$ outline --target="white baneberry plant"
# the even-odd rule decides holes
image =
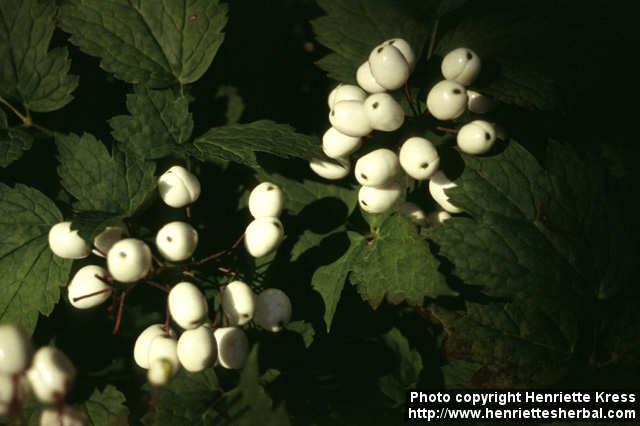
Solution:
[[[397,424],[405,420],[408,390],[492,389],[633,388],[638,358],[638,293],[634,288],[637,223],[631,191],[634,187],[633,85],[615,91],[621,61],[638,43],[623,40],[633,29],[631,6],[560,2],[485,2],[414,0],[320,0],[297,2],[66,0],[0,0],[0,411],[0,424],[80,425],[97,424],[194,425]]]

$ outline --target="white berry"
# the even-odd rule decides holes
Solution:
[[[471,90],[467,90],[467,94],[468,98],[467,105],[468,110],[474,113],[480,114],[484,114],[489,112],[496,108],[496,104],[494,100],[475,91]]]
[[[199,198],[201,190],[201,186],[198,178],[183,167],[179,166],[173,166],[158,178],[158,187],[160,196],[165,203],[171,207],[177,208],[184,207],[194,202]]]
[[[180,282],[173,287],[169,293],[168,300],[169,312],[174,321],[183,329],[192,329],[201,325],[206,319],[208,312],[208,307],[206,299],[203,293],[193,284],[189,282]]]
[[[402,202],[397,208],[398,213],[406,217],[415,224],[420,226],[424,226],[427,222],[427,216],[423,210],[419,206],[414,203],[410,202]]]
[[[481,61],[478,55],[470,49],[462,47],[462,48],[454,49],[445,56],[441,65],[441,70],[445,79],[455,81],[465,86],[470,85],[479,75],[481,68]]]
[[[458,186],[455,183],[448,179],[442,171],[437,171],[431,178],[429,182],[429,191],[434,200],[446,211],[450,213],[458,213],[462,212],[462,209],[452,204],[449,200],[448,194],[447,196],[444,190]]]
[[[49,408],[45,408],[41,413],[39,426],[84,426],[87,421],[86,415],[72,407],[67,405],[60,408],[55,407]]]
[[[464,153],[476,155],[483,154],[490,150],[494,143],[496,138],[496,133],[494,127],[491,123],[481,120],[476,120],[462,126],[459,130],[457,136],[457,145]]]
[[[337,102],[350,100],[357,101],[363,101],[366,97],[366,93],[359,87],[354,85],[346,84],[340,84],[332,90],[329,95],[328,100],[328,105],[330,109],[334,106]]]
[[[243,330],[237,327],[223,327],[215,330],[214,335],[217,343],[218,351],[218,364],[227,369],[241,369],[247,358],[249,350],[249,342]]]
[[[177,341],[175,337],[162,334],[151,339],[148,355],[149,370],[154,370],[153,372],[149,371],[149,377],[155,376],[158,371],[164,371],[166,373],[165,376],[169,378],[175,375],[178,371],[180,367],[180,363],[177,354]],[[165,384],[163,383],[154,383],[152,380],[152,384]],[[157,370],[159,366],[161,369]]]
[[[361,101],[342,101],[336,103],[329,113],[329,120],[332,126],[344,134],[355,137],[359,137],[364,136],[370,133],[372,129],[364,109],[364,103]]]
[[[30,364],[32,353],[32,346],[30,338],[24,329],[19,326],[11,324],[2,324],[0,327],[0,374],[5,375],[12,375],[20,373],[26,370]]]
[[[442,210],[439,210],[432,212],[427,215],[427,221],[430,225],[435,226],[443,224],[444,222],[452,217],[451,214],[446,211]]]
[[[212,328],[206,324],[194,329],[184,331],[178,340],[177,353],[180,363],[188,372],[198,372],[203,370],[214,364],[217,358],[217,345]]]
[[[115,225],[106,227],[103,231],[94,238],[93,243],[94,248],[93,253],[101,257],[105,257],[108,252],[113,245],[113,244],[129,235],[127,227],[123,222]]]
[[[360,184],[370,186],[379,186],[383,185],[395,177],[399,170],[399,164],[398,157],[395,152],[385,148],[381,148],[373,151],[359,158],[356,163],[355,168],[355,177]]]
[[[258,296],[256,300],[256,307],[254,319],[255,323],[266,330],[273,332],[278,332],[282,329],[282,325],[290,321],[292,313],[292,306],[289,297],[281,290],[273,288],[269,288],[262,291]]]
[[[79,309],[88,309],[99,305],[106,301],[111,295],[110,286],[98,277],[107,278],[108,274],[107,270],[97,265],[87,265],[78,270],[68,286],[68,299],[72,306]],[[94,296],[84,297],[90,294]]]
[[[385,41],[383,44],[391,45],[398,49],[408,63],[411,70],[415,67],[415,63],[416,59],[415,54],[412,48],[409,43],[405,40],[400,38],[395,38]]]
[[[458,83],[452,81],[444,80],[433,86],[427,97],[427,107],[430,113],[436,118],[440,120],[452,120],[463,114],[466,108],[467,102],[467,96],[465,88]]]
[[[35,395],[40,402],[47,404],[58,403],[64,400],[67,393],[71,387],[76,375],[76,371],[74,366],[64,353],[53,347],[47,346],[41,348],[35,353],[31,367],[26,374]]]
[[[278,247],[284,236],[284,231],[282,223],[276,218],[259,218],[252,221],[245,230],[245,246],[250,255],[254,257],[262,257],[272,252]]]
[[[198,232],[188,223],[180,221],[175,221],[166,224],[159,230],[156,236],[156,245],[161,255],[166,259],[174,262],[186,260],[192,256],[198,244]]]
[[[265,217],[278,217],[282,210],[284,203],[284,195],[281,189],[276,185],[270,182],[262,182],[251,191],[248,202],[249,211],[254,218]]]
[[[233,281],[225,287],[221,294],[222,304],[222,308],[231,325],[243,325],[247,323],[253,318],[256,300],[255,295],[249,286],[245,283],[241,281]]]
[[[147,379],[150,384],[154,386],[163,386],[167,384],[170,380],[176,373],[171,362],[166,359],[156,359],[151,363],[147,372]]]
[[[309,165],[312,171],[322,178],[332,180],[338,180],[347,176],[351,170],[351,164],[348,158],[342,157],[344,158],[335,158],[336,162],[319,159],[314,159],[310,160]]]
[[[372,93],[379,93],[384,92],[387,90],[379,84],[375,79],[373,75],[368,61],[366,61],[358,67],[356,74],[356,79],[359,86],[367,92]]]
[[[78,230],[71,230],[71,221],[64,221],[56,224],[52,226],[49,232],[48,237],[49,246],[53,253],[58,256],[67,259],[81,259],[87,257],[90,253],[90,248],[84,239],[79,235]]]
[[[404,142],[400,150],[399,157],[399,161],[402,168],[408,175],[417,180],[424,180],[429,178],[438,170],[440,162],[439,156],[437,150],[429,140],[421,137],[411,137]]]
[[[399,49],[392,45],[382,44],[373,49],[368,59],[371,72],[378,84],[388,90],[395,90],[403,86],[408,79],[411,71],[409,64]]]
[[[145,277],[151,268],[152,258],[151,252],[148,246],[142,240],[131,238],[126,238],[114,244],[107,254],[107,264],[110,275],[116,280],[125,283],[131,283],[139,280]]]
[[[385,93],[371,94],[364,102],[365,113],[373,129],[381,131],[390,132],[394,131],[400,128],[404,122],[405,114],[402,108],[391,95]]]
[[[16,390],[16,388],[13,376],[5,375],[0,373],[0,416],[6,416],[10,411],[12,407],[12,401],[14,401]]]
[[[324,134],[322,138],[322,148],[324,153],[330,158],[336,159],[348,156],[359,148],[361,144],[361,138],[345,135],[333,127],[330,127]]]
[[[396,182],[391,182],[380,187],[362,186],[359,191],[358,197],[360,207],[365,211],[369,213],[382,213],[390,210],[400,198],[402,194],[402,187]]]
[[[176,334],[170,327],[166,333],[163,324],[154,324],[149,326],[144,330],[140,334],[137,338],[134,345],[134,360],[137,365],[142,368],[147,369],[149,368],[149,349],[151,342],[155,337],[167,334],[172,337]]]

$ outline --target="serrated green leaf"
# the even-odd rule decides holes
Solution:
[[[382,343],[394,352],[396,368],[390,373],[384,376],[380,377],[378,381],[381,391],[393,401],[396,406],[406,403],[406,396],[407,390],[416,387],[423,367],[422,359],[418,351],[411,349],[407,340],[398,329],[394,328],[381,337]]]
[[[258,364],[258,345],[254,345],[249,355],[246,363],[242,371],[238,385],[229,395],[230,398],[239,397],[229,408],[227,416],[233,419],[232,424],[240,426],[252,426],[257,424],[271,426],[289,425],[290,421],[283,404],[275,407],[270,397],[263,386],[260,385],[260,379]]]
[[[285,325],[285,329],[292,332],[300,335],[303,340],[305,347],[307,348],[313,343],[315,335],[315,331],[312,324],[304,321],[295,321]]]
[[[563,312],[563,307],[533,303],[529,299],[512,303],[497,303],[486,305],[467,303],[467,311],[462,313],[436,308],[434,313],[443,322],[447,338],[444,348],[445,354],[449,359],[460,360],[479,365],[470,377],[469,382],[458,384],[467,387],[498,388],[531,387],[543,387],[558,382],[566,372],[571,363],[576,339],[576,330],[566,330],[566,324],[575,325],[575,321],[568,312]]]
[[[56,48],[49,51],[49,46],[55,27],[56,7],[54,3],[35,0],[3,0],[0,5],[0,95],[24,105],[28,110],[42,112],[54,111],[63,107],[73,99],[72,94],[78,83],[78,77],[68,74],[70,64],[67,48]]]
[[[303,159],[324,158],[317,138],[295,132],[293,128],[287,125],[279,124],[269,120],[261,120],[246,124],[238,124],[213,128],[195,140],[192,154],[201,161],[220,160],[231,161],[260,169],[255,153],[260,152],[268,153],[283,158],[299,158]]]
[[[448,389],[457,389],[466,387],[470,383],[474,373],[479,370],[482,366],[479,364],[462,360],[453,360],[441,367],[444,385]]]
[[[58,301],[60,293],[60,287],[66,285],[72,262],[55,256],[48,247],[48,233],[51,227],[62,220],[62,216],[55,204],[40,192],[32,188],[19,184],[12,188],[0,183],[0,233],[4,236],[0,242],[0,274],[3,278],[0,287],[0,321],[20,324],[30,331],[34,330],[39,314],[49,315]]]
[[[227,107],[225,115],[226,119],[226,124],[229,125],[238,123],[245,109],[245,104],[236,87],[232,86],[221,86],[216,93],[215,98],[227,98]]]
[[[0,167],[6,167],[23,156],[24,152],[30,149],[33,143],[33,137],[25,131],[17,128],[0,128]]]
[[[114,223],[134,215],[154,193],[156,185],[155,173],[155,163],[144,160],[131,153],[122,153],[115,150],[110,156],[104,144],[88,133],[81,136],[70,134],[68,135],[57,135],[56,142],[58,149],[59,166],[58,171],[63,187],[77,200],[73,206],[80,212],[79,221],[81,235],[86,238],[90,238],[101,228],[95,228],[89,233],[91,223],[96,225]]]
[[[405,301],[411,305],[422,306],[425,297],[435,298],[439,296],[453,296],[458,294],[447,286],[443,275],[438,271],[440,263],[431,253],[426,243],[419,235],[415,226],[405,218],[398,215],[392,215],[382,224],[373,240],[361,242],[360,254],[353,266],[353,272],[350,277],[352,284],[356,285],[359,293],[373,308],[377,308],[385,298],[392,304],[398,304]]]
[[[65,2],[61,10],[60,22],[63,29],[71,34],[70,41],[87,54],[101,58],[100,66],[124,81],[135,84],[144,84],[156,88],[168,87],[176,83],[187,84],[197,81],[209,67],[224,38],[222,30],[227,21],[227,6],[217,0],[162,0],[151,2],[140,0],[70,0]]]
[[[510,299],[509,303],[484,306],[468,304],[466,314],[440,313],[449,335],[444,346],[454,358],[491,365],[500,372],[494,377],[504,386],[515,383],[538,385],[551,384],[565,371],[578,339],[579,322],[588,306],[594,306],[597,299],[610,297],[620,291],[628,279],[629,263],[620,253],[625,252],[623,237],[624,222],[619,218],[617,202],[610,194],[597,159],[584,155],[580,156],[566,144],[549,142],[545,169],[519,144],[511,141],[500,154],[489,157],[463,156],[466,170],[456,182],[458,186],[447,191],[453,203],[464,208],[472,218],[454,217],[442,226],[429,229],[428,234],[440,247],[440,253],[453,263],[453,272],[467,284],[481,286],[481,291],[490,296]],[[469,340],[471,326],[491,348],[484,348],[480,340],[473,346]],[[507,349],[515,344],[537,348],[532,356],[527,352]],[[491,383],[484,374],[493,375],[490,368],[474,379],[478,383]],[[540,359],[545,360],[546,366],[537,365]]]
[[[189,140],[193,130],[193,118],[189,111],[189,103],[187,98],[176,94],[172,89],[160,90],[152,90],[142,86],[137,86],[132,94],[127,95],[127,108],[131,115],[114,117],[108,121],[113,130],[111,135],[120,143],[119,147],[125,151],[131,151],[142,158],[151,159],[156,159],[164,157],[173,153],[177,146]]]
[[[324,303],[324,314],[323,318],[328,332],[330,332],[333,319],[341,296],[345,281],[355,262],[360,253],[364,237],[358,234],[351,232],[343,233],[344,238],[348,239],[349,245],[345,253],[338,259],[332,263],[318,268],[313,275],[311,284],[315,291],[319,293]],[[330,236],[326,238],[333,238],[336,236]]]
[[[143,417],[142,421],[145,425],[164,426],[184,425],[188,424],[201,426],[216,424],[212,421],[211,414],[214,410],[216,401],[220,398],[222,391],[213,369],[207,369],[196,374],[183,371],[179,372],[177,376],[172,379],[170,383],[159,390],[159,395],[155,409]]]
[[[109,384],[103,391],[95,390],[89,399],[82,406],[83,411],[87,415],[88,425],[97,426],[121,424],[128,424],[127,419],[129,411],[125,404],[125,397],[118,389]]]
[[[430,33],[429,20],[425,15],[423,6],[419,1],[403,0],[376,0],[372,1],[362,0],[318,0],[318,3],[327,15],[311,21],[317,40],[333,52],[318,61],[318,66],[327,72],[330,77],[341,82],[355,82],[356,70],[368,57],[372,49],[377,45],[390,38],[399,37],[406,39],[413,48],[418,58]]]

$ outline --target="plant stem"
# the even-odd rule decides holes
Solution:
[[[149,285],[155,288],[157,288],[161,290],[166,293],[169,293],[169,291],[167,287],[161,284],[154,281],[149,280],[145,280],[144,283]]]
[[[22,114],[10,103],[7,100],[0,96],[0,103],[3,104],[12,112],[18,117],[19,117],[21,121],[25,124],[30,122],[30,118],[27,116]]]
[[[444,132],[453,134],[457,134],[458,132],[458,130],[451,128],[444,127],[440,126],[437,126],[436,129],[437,130]]]
[[[439,18],[437,18],[434,23],[434,26],[431,33],[429,46],[427,56],[427,60],[429,60],[432,56],[435,45],[439,23]]]
[[[415,117],[419,117],[419,113],[414,103],[414,101],[407,83],[404,86],[404,94],[407,101]]]
[[[78,297],[73,298],[74,303],[75,302],[104,293],[113,291],[113,289],[112,288],[108,288],[106,289],[105,289],[86,294]]]

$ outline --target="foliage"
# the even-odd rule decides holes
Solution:
[[[182,0],[60,0],[2,0],[0,10],[0,321],[22,324],[40,345],[53,342],[67,352],[80,371],[69,402],[86,413],[91,424],[205,425],[222,424],[399,424],[406,389],[594,387],[627,388],[640,370],[637,269],[638,223],[636,204],[635,88],[624,77],[635,70],[626,59],[636,46],[633,5],[591,1],[579,7],[565,1],[365,0],[324,0],[297,2]],[[157,279],[170,286],[187,273],[208,294],[211,311],[219,312],[218,285],[240,276],[255,288],[280,287],[292,298],[294,319],[279,334],[248,328],[252,350],[246,366],[238,372],[215,367],[196,374],[181,372],[165,387],[153,390],[131,359],[132,342],[144,327],[163,318],[165,305],[154,289],[138,286],[127,299],[120,334],[110,336],[113,321],[105,306],[81,313],[71,308],[64,289],[74,272],[89,262],[58,259],[48,248],[47,235],[52,224],[69,219],[88,242],[107,225],[125,221],[135,236],[150,241],[165,222],[186,219],[186,211],[158,207],[156,178],[172,164],[184,165],[201,178],[203,195],[188,213],[201,238],[196,260],[229,248],[248,223],[247,194],[258,182],[268,180],[281,187],[287,199],[282,219],[287,235],[276,254],[255,260],[240,247],[196,272],[169,267]],[[326,97],[336,82],[355,82],[355,72],[374,46],[391,37],[407,38],[419,57],[406,91],[397,92],[408,116],[401,131],[366,139],[363,150],[396,146],[408,136],[427,136],[438,146],[443,167],[458,186],[446,192],[465,211],[439,226],[418,226],[396,213],[369,216],[358,209],[354,180],[322,181],[309,170],[308,159],[323,158],[319,136],[328,128]],[[465,45],[483,58],[483,73],[474,88],[501,103],[486,119],[503,125],[508,136],[484,156],[461,155],[447,129],[478,117],[469,113],[446,125],[423,113],[427,92],[440,78],[440,60],[450,49]],[[436,209],[423,182],[407,184],[406,198],[429,212]],[[38,418],[27,404],[24,415],[31,424]]]

